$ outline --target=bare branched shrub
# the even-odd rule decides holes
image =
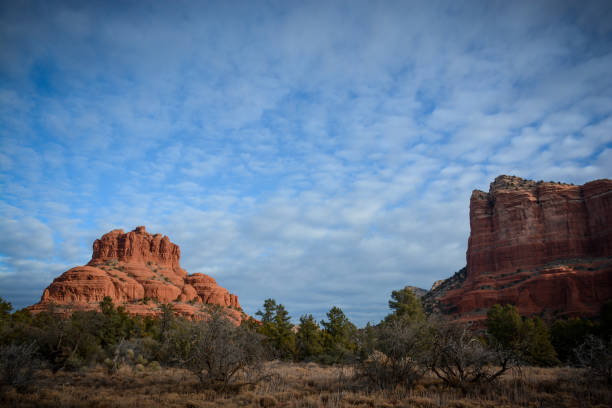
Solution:
[[[133,363],[134,358],[135,354],[134,350],[135,348],[135,344],[126,340],[122,339],[118,344],[113,347],[110,357],[104,360],[104,363],[109,374],[116,374],[122,366]]]
[[[197,375],[202,385],[224,391],[228,389],[230,385],[236,382],[237,374],[248,372],[253,379],[253,371],[259,366],[263,359],[262,335],[246,328],[234,326],[222,313],[215,311],[207,321],[183,322],[169,335],[169,340],[173,343],[172,354],[177,364],[188,369]]]
[[[512,366],[513,359],[502,350],[486,349],[483,344],[466,325],[454,324],[434,324],[431,331],[432,341],[429,356],[429,366],[434,374],[449,386],[460,389],[465,393],[474,386],[492,382]]]
[[[37,348],[34,342],[30,344],[0,346],[0,386],[12,386],[20,390],[31,383],[33,379],[33,374],[38,362],[35,357]]]
[[[411,387],[426,372],[426,367],[423,363],[427,347],[426,332],[426,326],[420,323],[395,320],[380,326],[377,330],[377,338],[375,342],[375,351],[365,360],[357,364],[357,376],[367,379],[369,383],[380,389],[391,387],[400,384]]]
[[[586,337],[585,342],[574,350],[574,352],[578,365],[587,369],[591,376],[604,380],[608,384],[612,384],[612,346],[611,341],[607,343],[600,338],[590,335]]]

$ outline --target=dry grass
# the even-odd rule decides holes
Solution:
[[[598,385],[583,377],[581,370],[566,368],[525,368],[519,373],[508,374],[495,385],[463,395],[459,391],[446,388],[440,381],[432,377],[425,377],[412,389],[372,390],[355,378],[351,367],[328,367],[315,364],[300,364],[273,362],[265,366],[266,378],[255,385],[244,386],[223,394],[200,388],[197,378],[185,370],[171,369],[134,371],[126,367],[111,377],[100,367],[81,373],[60,372],[54,375],[48,370],[38,372],[36,382],[27,392],[21,393],[8,388],[0,399],[0,406],[7,407],[181,407],[291,407],[364,407],[373,408],[396,407],[603,407],[612,406],[612,393],[604,384]]]

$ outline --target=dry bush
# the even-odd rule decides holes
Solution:
[[[385,324],[378,328],[375,346],[376,350],[365,360],[360,362],[356,365],[357,376],[367,379],[369,384],[379,389],[383,389],[400,385],[410,387],[425,374],[426,368],[424,364],[427,348],[426,326],[421,323],[404,321],[398,319]]]
[[[600,338],[588,335],[584,343],[574,350],[575,356],[579,366],[587,369],[590,376],[605,381],[608,385],[612,385],[612,343],[607,343]]]
[[[39,362],[35,359],[35,354],[37,349],[35,343],[29,344],[0,346],[0,387],[7,386],[11,386],[21,390],[32,382],[34,371]]]
[[[186,368],[199,377],[201,384],[206,387],[211,387],[225,392],[256,381],[263,356],[263,349],[262,336],[255,332],[244,327],[236,327],[222,314],[218,312],[213,312],[208,320],[195,322],[185,322],[167,336],[171,343],[170,352],[178,366]],[[247,381],[242,383],[237,383],[238,374],[242,374]]]
[[[504,349],[494,350],[485,348],[482,343],[467,326],[456,324],[437,324],[432,327],[431,348],[429,354],[429,366],[433,373],[447,385],[462,390],[465,395],[473,387],[492,382],[498,378],[511,367],[511,358],[505,354]],[[501,366],[495,367],[491,365],[499,361],[503,362]]]
[[[466,395],[459,389],[449,387],[432,373],[428,373],[411,388],[398,387],[381,390],[347,387],[342,382],[353,375],[351,367],[332,367],[309,363],[265,362],[264,370],[275,375],[235,393],[221,393],[202,388],[198,380],[190,371],[176,368],[164,368],[155,372],[146,370],[140,374],[122,367],[115,376],[108,376],[102,366],[80,373],[62,371],[52,374],[51,370],[41,370],[36,373],[36,388],[29,393],[17,393],[12,389],[0,398],[0,406],[87,408],[91,407],[142,408],[158,407],[173,408],[197,407],[202,408],[225,407],[305,407],[320,408],[333,407],[356,408],[409,407],[431,408],[436,407],[557,407],[561,408],[604,407],[612,406],[612,392],[604,383],[587,384],[575,381],[586,370],[573,368],[544,368],[524,367],[520,376],[515,372],[503,374],[495,383],[474,389]]]

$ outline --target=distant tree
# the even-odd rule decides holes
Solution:
[[[13,309],[12,305],[10,302],[6,301],[0,297],[0,324],[4,322],[9,320],[11,317],[11,312]]]
[[[101,343],[103,347],[118,344],[123,339],[128,338],[133,327],[133,321],[122,306],[115,308],[112,299],[106,295],[100,303],[100,308],[103,319],[103,323],[101,329]]]
[[[12,317],[12,319],[13,323],[25,325],[31,325],[33,321],[33,315],[25,308],[24,308],[14,312],[11,317]]]
[[[256,315],[261,317],[262,324],[271,323],[274,318],[276,311],[277,307],[276,302],[274,299],[269,298],[264,301],[264,311],[256,311]]]
[[[323,342],[325,358],[325,362],[330,363],[339,363],[351,358],[356,350],[356,344],[354,340],[358,331],[355,326],[345,315],[339,307],[333,306],[327,314],[328,321],[322,320],[321,324],[323,328]]]
[[[286,359],[294,358],[295,352],[295,335],[293,331],[293,325],[290,321],[290,315],[282,304],[278,304],[277,306],[275,315],[273,320],[275,337],[275,346],[277,350],[279,350],[281,358]]]
[[[522,354],[524,358],[528,363],[540,366],[552,366],[559,363],[556,352],[551,342],[548,328],[545,324],[539,317],[529,319],[525,319],[522,330],[522,336],[525,340],[524,341],[525,346]]]
[[[561,361],[565,362],[569,362],[575,357],[574,353],[574,349],[581,345],[585,341],[587,336],[595,333],[598,327],[591,321],[586,319],[576,318],[572,318],[568,320],[558,320],[551,326],[551,341]]]
[[[521,345],[521,330],[523,322],[517,308],[511,305],[504,306],[496,304],[487,313],[486,325],[488,333],[501,345],[507,348],[518,349]]]
[[[378,326],[372,326],[369,321],[364,328],[358,330],[357,341],[357,346],[360,360],[364,361],[368,359],[372,354],[375,350],[378,336]]]
[[[106,295],[100,303],[99,301],[99,305],[101,313],[106,316],[109,316],[115,313],[115,309],[114,304],[111,297]]]
[[[296,334],[296,356],[298,360],[314,360],[322,353],[323,349],[321,331],[319,326],[314,318],[311,314],[300,316],[300,322],[298,330]]]
[[[385,318],[385,322],[389,322],[393,320],[401,319],[416,322],[425,320],[425,315],[423,311],[420,299],[416,296],[414,292],[410,287],[406,286],[405,288],[396,291],[392,291],[391,298],[389,301],[389,307],[393,312]]]
[[[10,344],[12,339],[12,335],[10,326],[11,324],[11,316],[12,306],[10,302],[4,301],[0,296],[0,345],[5,344]]]
[[[159,319],[159,341],[163,342],[166,338],[167,334],[171,329],[175,321],[174,310],[172,304],[160,304],[161,315]]]
[[[487,330],[490,337],[488,342],[491,347],[495,349],[503,349],[507,352],[513,352],[518,359],[530,364],[549,366],[558,363],[555,350],[551,343],[548,329],[541,319],[537,318],[529,319],[522,319],[515,306],[509,305],[503,306],[499,305],[495,305],[488,311],[486,322]]]
[[[240,324],[243,327],[249,330],[253,331],[257,331],[260,327],[261,326],[256,320],[249,316],[248,317],[242,320]]]
[[[38,314],[35,319],[30,334],[36,340],[39,350],[39,355],[47,362],[54,373],[66,367],[68,362],[73,362],[80,343],[80,337],[83,333],[74,326],[69,319],[65,319],[56,314],[43,312]]]
[[[266,343],[271,347],[273,354],[283,359],[289,359],[294,357],[295,353],[295,335],[292,330],[293,326],[290,321],[290,317],[283,304],[277,304],[275,300],[271,299],[266,299],[264,303],[264,312],[258,311],[256,314],[262,318],[262,324],[258,331],[266,337]]]
[[[11,314],[0,320],[0,345],[19,344],[27,343],[31,342],[30,333],[31,335],[32,316],[27,310],[23,309]]]

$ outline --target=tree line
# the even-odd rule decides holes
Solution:
[[[496,305],[488,311],[484,327],[475,330],[470,326],[425,316],[420,301],[408,287],[392,293],[389,305],[391,312],[379,323],[357,328],[339,307],[333,306],[320,323],[310,314],[301,315],[298,325],[293,326],[289,313],[284,306],[268,298],[256,315],[260,320],[249,318],[237,326],[229,321],[221,307],[209,306],[210,316],[203,320],[189,320],[175,316],[171,304],[161,305],[160,316],[130,316],[122,306],[116,307],[109,297],[102,300],[99,311],[75,311],[66,319],[53,311],[31,314],[25,309],[13,312],[11,304],[0,298],[0,386],[27,387],[36,368],[46,367],[52,370],[83,370],[98,364],[102,364],[110,375],[127,366],[136,371],[157,370],[163,367],[180,367],[191,371],[205,387],[224,389],[261,380],[263,362],[274,359],[332,364],[352,364],[357,375],[367,387],[384,388],[400,384],[410,387],[428,371],[447,385],[464,391],[493,382],[507,371],[522,365],[551,366],[565,364],[586,367],[593,377],[612,384],[612,302],[604,306],[599,321],[580,319],[559,320],[548,326],[539,318],[524,318],[512,305]]]

